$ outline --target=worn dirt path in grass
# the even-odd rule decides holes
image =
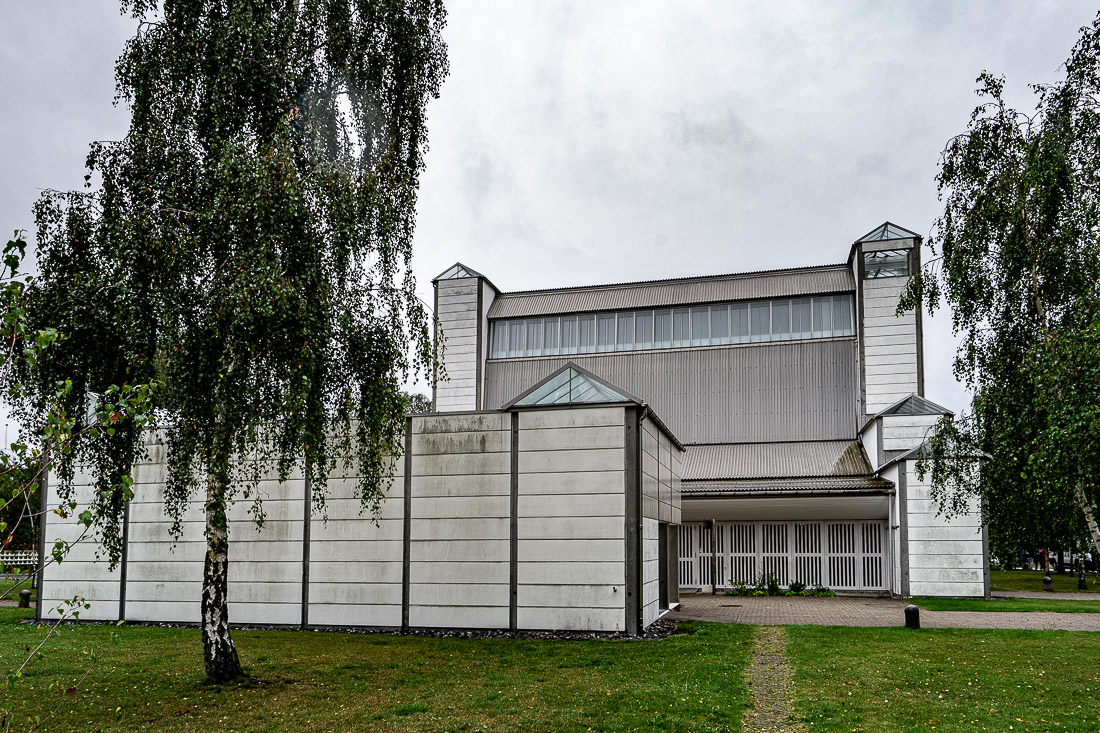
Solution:
[[[803,733],[806,729],[793,722],[793,710],[790,700],[791,674],[790,665],[786,655],[786,636],[784,630],[775,626],[759,626],[755,631],[753,655],[746,673],[753,704],[743,717],[743,730],[747,733]]]

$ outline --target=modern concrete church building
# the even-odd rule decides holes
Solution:
[[[843,591],[886,592],[901,595],[983,596],[988,593],[986,542],[977,513],[948,522],[938,516],[927,487],[919,481],[914,463],[930,427],[949,410],[925,398],[921,312],[895,313],[908,276],[920,267],[920,235],[887,222],[853,242],[843,263],[771,271],[507,293],[472,268],[458,263],[436,278],[436,311],[446,338],[445,365],[447,378],[434,393],[434,409],[439,412],[503,409],[568,364],[634,397],[654,411],[684,448],[681,479],[682,507],[678,546],[679,583],[683,587],[727,586],[773,573],[784,586],[793,580]]]
[[[786,270],[508,293],[469,266],[455,264],[435,280],[435,308],[445,346],[444,375],[433,395],[433,412],[408,417],[404,455],[393,463],[394,481],[377,519],[361,514],[352,476],[330,476],[327,522],[310,511],[310,489],[300,476],[261,483],[267,520],[259,532],[241,503],[231,509],[230,618],[232,622],[303,627],[566,629],[638,632],[677,604],[681,588],[718,588],[772,574],[784,585],[797,581],[847,592],[966,596],[987,595],[986,544],[977,512],[948,522],[939,515],[914,466],[929,428],[947,411],[924,396],[921,313],[895,314],[900,292],[919,264],[919,236],[887,222],[854,242],[844,263]],[[151,434],[148,459],[134,467],[135,497],[126,508],[123,562],[113,570],[97,559],[96,547],[78,544],[63,563],[43,569],[38,613],[50,617],[59,602],[78,594],[92,605],[81,618],[197,623],[204,553],[202,502],[192,501],[179,541],[172,539],[163,505],[165,447]],[[43,554],[56,538],[74,540],[84,528],[47,512],[42,535]],[[58,506],[57,494],[46,490],[47,510]],[[78,492],[90,492],[86,479],[77,478]]]

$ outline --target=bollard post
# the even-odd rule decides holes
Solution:
[[[1052,580],[1049,571],[1044,575],[1042,582],[1043,582],[1043,590],[1046,592],[1053,592]]]
[[[19,608],[30,608],[30,601],[31,591],[28,589],[24,589],[19,592]]]
[[[904,608],[905,626],[912,629],[920,629],[919,607],[913,605],[909,605]]]

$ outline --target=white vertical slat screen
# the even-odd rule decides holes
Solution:
[[[882,521],[856,521],[852,522],[719,522],[713,532],[702,524],[684,524],[680,533],[680,581],[683,588],[695,588],[712,583],[713,565],[718,565],[717,586],[722,587],[752,583],[764,573],[774,574],[783,587],[795,581],[811,586],[820,584],[833,590],[852,591],[880,591],[888,589],[889,581],[886,565],[886,524]]]
[[[786,586],[790,582],[789,573],[790,556],[788,550],[789,527],[787,523],[761,523],[762,539],[762,569],[763,573],[772,575],[778,579],[780,585]]]
[[[794,567],[793,580],[812,586],[823,582],[822,569],[822,525],[818,523],[795,523],[794,528]]]

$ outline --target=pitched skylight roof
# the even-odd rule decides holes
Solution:
[[[857,243],[880,241],[898,239],[916,238],[920,236],[916,233],[898,226],[888,221],[857,240]]]
[[[455,263],[453,266],[437,277],[433,279],[433,282],[440,280],[450,279],[471,278],[482,277],[479,273],[466,266],[461,263]]]
[[[541,382],[510,405],[518,407],[635,402],[635,399],[604,383],[593,375],[570,363]]]

